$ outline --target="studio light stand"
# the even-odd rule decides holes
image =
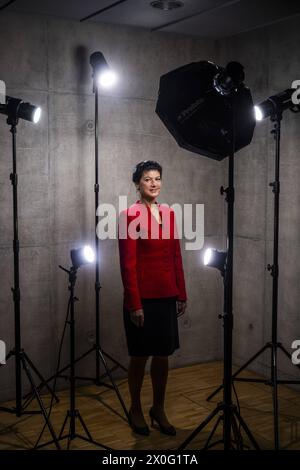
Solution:
[[[69,306],[70,304],[70,318],[68,322],[70,329],[70,374],[69,378],[70,386],[69,394],[70,400],[70,407],[66,414],[61,430],[58,437],[58,441],[68,439],[67,449],[69,449],[71,441],[77,438],[85,441],[107,450],[112,450],[108,447],[99,443],[93,439],[78,409],[76,409],[76,394],[75,359],[75,310],[74,306],[75,302],[74,290],[76,281],[77,271],[77,266],[72,266],[69,271],[61,266],[59,267],[68,274],[69,282],[68,290],[70,291]],[[51,441],[38,445],[40,439],[42,434],[41,434],[34,448],[37,449],[50,445],[53,441]],[[77,432],[77,424],[78,420],[86,434],[86,436],[82,435]],[[69,432],[65,434],[64,433],[68,421],[69,419]]]
[[[251,443],[256,450],[259,450],[259,446],[239,412],[237,406],[233,403],[232,398],[232,336],[233,324],[232,301],[233,261],[233,239],[234,217],[234,157],[233,150],[229,156],[228,185],[227,189],[221,188],[221,194],[227,194],[225,199],[228,204],[227,219],[227,255],[225,264],[221,268],[221,273],[223,277],[224,287],[224,304],[223,313],[218,317],[223,319],[223,330],[224,334],[223,339],[224,350],[223,383],[223,399],[210,414],[190,435],[177,449],[182,450],[217,416],[217,420],[213,427],[205,444],[202,450],[206,450],[218,444],[223,444],[225,450],[243,450],[244,446],[241,431],[243,429]],[[211,444],[210,443],[220,423],[223,423],[223,438]],[[234,150],[234,143],[232,147]]]
[[[39,108],[35,110],[33,106],[28,103],[24,103],[19,99],[7,97],[7,102],[5,106],[1,105],[0,113],[7,114],[7,124],[11,126],[10,131],[12,135],[12,157],[13,171],[10,175],[10,179],[13,189],[13,224],[14,238],[13,243],[14,265],[14,286],[11,290],[13,295],[14,311],[15,346],[7,355],[6,360],[13,358],[15,359],[15,381],[16,387],[15,394],[15,406],[11,408],[1,406],[0,410],[20,417],[26,414],[30,415],[35,414],[42,414],[45,420],[45,424],[49,430],[56,448],[60,449],[59,443],[36,385],[32,374],[32,370],[47,388],[51,395],[53,395],[53,391],[33,363],[22,347],[21,338],[21,315],[20,302],[21,298],[19,272],[19,249],[18,226],[18,196],[17,151],[16,136],[19,117],[36,122],[40,118],[35,114],[31,114],[41,110]],[[23,402],[22,391],[22,367],[32,388],[32,396]],[[34,397],[37,401],[41,411],[31,411],[27,409]],[[53,396],[58,401],[57,395]],[[36,121],[33,116],[36,116]]]
[[[240,450],[244,448],[243,438],[241,433],[242,429],[255,449],[259,451],[259,446],[232,400],[232,341],[233,319],[232,307],[233,273],[233,240],[234,218],[234,153],[251,142],[255,125],[253,110],[253,103],[250,91],[243,83],[245,77],[243,66],[236,62],[231,62],[224,68],[207,61],[199,61],[176,69],[162,76],[160,80],[159,94],[156,109],[157,113],[179,145],[188,150],[218,160],[229,157],[228,180],[228,189],[221,188],[222,194],[226,194],[226,200],[228,204],[227,217],[227,250],[223,265],[219,267],[224,280],[224,299],[223,314],[219,317],[223,319],[224,338],[223,400],[180,446],[179,450],[183,449],[216,417],[218,417],[210,433],[203,450],[207,450],[217,444],[222,444],[225,450]],[[216,442],[210,443],[220,423],[223,425],[223,437]]]
[[[128,371],[125,367],[102,349],[100,341],[100,269],[99,262],[100,258],[99,241],[96,230],[98,223],[98,219],[97,212],[99,204],[99,85],[106,87],[112,85],[116,78],[112,71],[111,72],[104,57],[101,52],[94,52],[90,58],[90,63],[93,69],[93,92],[95,96],[95,182],[94,186],[95,200],[95,245],[96,255],[95,278],[95,344],[87,351],[75,359],[75,364],[91,354],[95,354],[95,377],[77,376],[76,378],[83,381],[89,381],[98,386],[103,386],[109,389],[114,390],[125,414],[128,421],[130,419],[123,399],[112,375],[112,372],[119,367],[126,372]],[[67,365],[58,371],[58,377],[66,378],[63,374],[71,365]],[[112,368],[109,367],[105,358],[109,359],[114,365]],[[100,376],[100,364],[104,367],[105,373]],[[104,382],[103,379],[108,376],[110,383]],[[57,376],[55,375],[46,380],[49,382]]]
[[[279,206],[280,184],[280,149],[281,125],[283,110],[289,108],[295,112],[300,112],[299,107],[293,107],[290,100],[291,94],[291,90],[287,90],[281,94],[270,98],[262,104],[267,103],[268,113],[274,126],[270,133],[274,136],[275,144],[275,178],[274,182],[270,183],[274,197],[274,215],[273,238],[273,265],[268,264],[267,268],[272,277],[272,334],[271,341],[267,343],[243,365],[232,375],[232,380],[242,382],[262,383],[272,387],[272,392],[274,424],[274,444],[275,450],[279,450],[280,446],[279,437],[278,396],[278,384],[300,384],[300,380],[286,380],[278,379],[278,367],[277,354],[280,350],[291,362],[291,355],[278,339],[278,333],[277,329],[278,319],[278,282],[279,272],[278,255],[279,233]],[[270,378],[266,379],[242,378],[237,376],[268,349],[270,352]],[[216,395],[223,387],[222,384],[207,398],[207,402]],[[283,102],[283,93],[285,93],[285,97]]]
[[[100,291],[101,287],[100,282],[100,267],[99,262],[100,258],[99,239],[97,235],[98,216],[97,214],[99,203],[99,113],[99,79],[101,74],[103,74],[103,84],[109,85],[109,80],[113,79],[105,59],[101,52],[94,52],[90,58],[90,63],[93,69],[93,90],[95,97],[95,182],[94,186],[95,200],[95,249],[96,253],[95,276],[95,343],[93,347],[76,360],[78,361],[91,353],[95,353],[95,364],[96,368],[94,377],[77,377],[78,379],[91,381],[98,386],[102,386],[114,390],[121,405],[127,419],[129,419],[129,415],[122,397],[112,375],[112,371],[119,367],[127,372],[126,368],[103,350],[100,341]],[[105,357],[115,364],[111,370],[106,361]],[[100,364],[103,365],[105,372],[101,377],[100,375]],[[101,381],[107,376],[109,377],[110,383]]]
[[[97,261],[95,267],[95,345],[86,354],[86,355],[95,351],[95,362],[96,368],[95,373],[95,377],[91,378],[85,378],[85,380],[91,380],[97,385],[102,385],[114,389],[122,406],[126,416],[128,417],[128,414],[125,405],[117,387],[111,374],[111,371],[119,367],[128,372],[126,368],[103,350],[100,343],[100,291],[101,287],[100,282],[100,267],[99,263],[100,257],[100,252],[99,239],[97,235],[98,216],[97,214],[99,203],[99,191],[100,187],[99,182],[99,84],[99,75],[104,71],[108,70],[108,66],[104,58],[103,54],[99,52],[96,52],[91,55],[90,62],[93,69],[93,90],[95,97],[95,182],[94,186],[95,200],[95,243],[96,257]],[[103,365],[106,372],[104,375],[109,377],[111,385],[101,382],[100,371],[100,362]],[[113,369],[109,369],[104,356],[114,363]]]

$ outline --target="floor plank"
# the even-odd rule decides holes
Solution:
[[[76,388],[76,405],[95,441],[117,450],[154,449],[176,449],[211,412],[222,398],[222,392],[215,396],[210,403],[206,401],[207,396],[221,383],[223,367],[221,362],[194,365],[170,371],[168,386],[166,407],[169,420],[177,428],[177,436],[171,437],[161,434],[157,428],[151,429],[150,437],[144,437],[134,434],[126,422],[121,406],[117,399],[115,392],[105,388],[92,385]],[[236,382],[235,386],[242,415],[259,445],[264,449],[273,449],[273,424],[272,389],[268,385],[246,382]],[[4,412],[0,412],[0,449],[28,449],[33,447],[44,423],[40,415],[27,415],[19,418]],[[282,385],[278,388],[280,419],[280,438],[281,448],[295,450],[300,450],[300,392]],[[60,430],[69,404],[69,391],[59,392],[60,402],[53,407],[51,421],[57,434]],[[142,399],[146,420],[151,424],[147,414],[152,402],[152,393],[150,376],[146,375],[143,388]],[[202,449],[215,421],[213,421],[189,445],[189,449]],[[76,438],[71,444],[71,449],[95,449],[94,445]],[[118,384],[119,390],[126,404],[129,404],[127,381],[122,379]],[[216,441],[222,437],[222,426],[220,423],[214,436]],[[47,442],[50,436],[46,429],[41,442]],[[43,395],[44,404],[49,407],[50,397]],[[76,430],[81,434],[85,435],[79,423]],[[251,372],[247,372],[247,377],[259,377]],[[55,449],[52,444],[48,449]],[[67,441],[63,441],[64,448]],[[35,404],[31,409],[37,408]],[[219,445],[215,448],[223,448]]]

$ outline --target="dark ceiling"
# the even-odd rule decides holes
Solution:
[[[31,14],[38,14],[49,15],[81,21],[100,22],[145,28],[152,31],[163,31],[202,37],[218,38],[232,35],[262,27],[300,13],[300,0],[181,0],[183,7],[168,11],[155,9],[150,5],[152,0],[19,0],[0,0],[0,14],[4,11],[16,11]]]

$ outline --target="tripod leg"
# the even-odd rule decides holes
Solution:
[[[178,450],[183,450],[194,438],[199,433],[206,427],[209,423],[221,410],[221,405],[218,405],[208,417],[198,426],[178,448]]]
[[[246,424],[242,417],[238,412],[236,408],[235,409],[234,407],[233,412],[237,420],[240,424],[256,451],[257,450],[261,450],[255,439],[250,430]]]
[[[52,397],[53,396],[58,404],[59,400],[57,396],[42,375],[37,369],[25,352],[24,354],[25,358],[29,364],[33,371],[34,371],[41,381],[41,384],[38,386],[41,387],[45,385]]]
[[[115,383],[104,357],[101,350],[99,349],[98,353],[101,360],[103,364],[107,374],[108,375],[112,385],[118,397],[120,403],[123,409],[128,421],[129,421],[129,415],[124,402],[118,388]]]
[[[237,375],[238,375],[251,364],[251,362],[255,361],[256,358],[261,355],[264,351],[270,347],[270,344],[268,343],[255,354],[243,365],[232,375],[232,380],[234,380]],[[206,398],[206,401],[209,401],[222,390],[223,386],[224,385],[220,385],[218,388]]]
[[[78,410],[77,415],[77,416],[82,426],[88,437],[91,441],[93,440],[91,435],[81,415]]]
[[[11,357],[15,354],[14,351],[10,351],[7,355],[6,357],[6,361],[8,361],[10,358]]]
[[[268,343],[263,347],[255,354],[242,366],[234,373],[232,377],[233,379],[238,375],[245,369],[260,355],[266,350],[270,347],[270,344]]]
[[[58,371],[58,373],[53,375],[45,380],[46,379],[42,379],[42,383],[40,383],[37,387],[38,391],[39,390],[45,385],[57,377],[60,377],[64,371],[65,373],[65,371],[70,368],[70,364],[68,364]],[[75,360],[75,364],[85,357],[89,354],[95,349],[93,348],[92,348],[83,354]],[[23,397],[26,398],[30,398],[30,394],[27,394]],[[57,396],[57,401],[59,401],[58,397]],[[52,394],[51,390],[50,393]]]
[[[232,381],[236,377],[254,361],[260,355],[267,349],[270,347],[270,344],[267,344],[262,348],[254,355],[242,366],[232,375]],[[208,396],[206,400],[209,401],[220,391],[223,389],[223,385],[220,385],[215,391]]]
[[[78,409],[76,412],[76,416],[79,420],[88,438],[85,437],[80,435],[76,434],[76,438],[77,437],[87,442],[89,442],[99,447],[101,447],[106,450],[112,450],[112,449],[104,445],[99,443],[94,440],[93,439],[82,417]]]
[[[63,435],[64,430],[68,419],[69,417],[69,412],[68,412],[65,418],[60,432],[59,435],[58,439],[61,439]],[[69,429],[69,433],[70,435],[70,431]]]
[[[213,390],[215,391],[213,392],[207,397],[206,401],[209,401],[217,394],[223,389],[223,385],[220,385],[217,389]]]
[[[102,350],[102,354],[114,363],[115,363],[115,365],[119,367],[125,371],[126,372],[128,372],[128,369],[126,368],[120,363],[115,359],[113,358],[107,353]]]
[[[203,450],[207,450],[209,448],[209,444],[218,426],[221,420],[222,421],[224,416],[220,415],[217,420],[209,436],[203,449]]]
[[[277,346],[291,361],[292,357],[292,356],[281,343],[278,343]],[[296,364],[296,368],[297,366],[300,370],[300,365],[298,364]]]
[[[45,408],[37,389],[30,371],[26,363],[26,360],[23,354],[21,358],[23,368],[27,376],[34,393],[34,395],[37,400],[46,423],[54,442],[57,449],[61,450],[60,446],[53,428],[48,416]]]

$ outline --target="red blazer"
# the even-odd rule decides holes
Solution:
[[[179,240],[176,236],[177,232],[174,211],[167,206],[158,204],[162,225],[157,222],[149,207],[138,201],[121,213],[119,220],[119,245],[121,273],[124,289],[124,306],[129,310],[136,310],[142,308],[141,299],[148,298],[177,297],[178,300],[186,301],[186,294],[183,267]]]

